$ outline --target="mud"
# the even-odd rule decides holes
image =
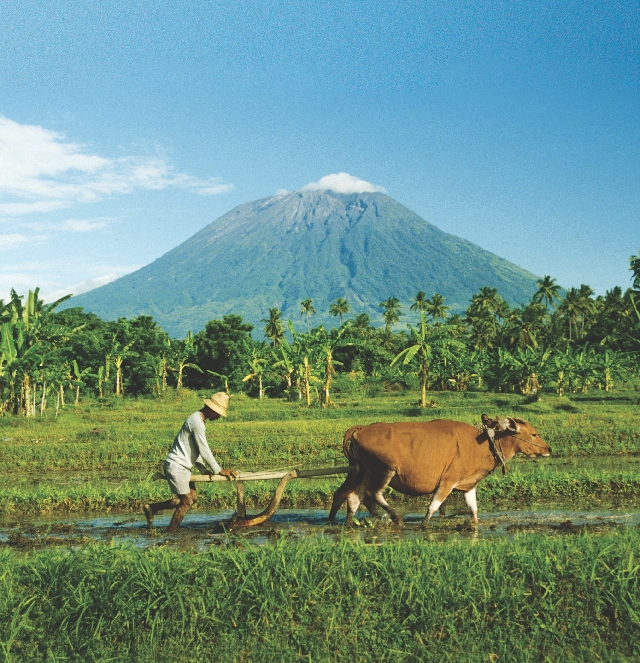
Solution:
[[[484,513],[478,526],[474,526],[467,514],[458,513],[443,519],[436,515],[426,531],[421,528],[423,513],[405,513],[403,527],[396,527],[386,519],[370,519],[360,512],[357,527],[350,531],[345,530],[342,519],[337,525],[328,525],[326,510],[280,510],[263,526],[226,533],[222,526],[232,515],[232,511],[193,511],[188,514],[180,530],[170,536],[166,531],[172,513],[156,516],[153,530],[148,530],[144,516],[116,515],[32,519],[28,521],[8,520],[0,521],[0,546],[28,550],[54,546],[81,547],[91,542],[128,542],[140,547],[168,546],[194,550],[205,550],[211,547],[244,544],[262,545],[283,537],[295,540],[313,536],[335,539],[345,535],[372,545],[390,540],[407,540],[424,539],[435,541],[454,539],[470,541],[513,536],[520,532],[551,535],[574,535],[586,531],[597,534],[625,527],[640,527],[640,509],[614,508],[585,511],[568,509],[504,511]]]

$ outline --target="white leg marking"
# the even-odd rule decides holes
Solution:
[[[431,519],[431,518],[435,512],[440,506],[442,504],[443,500],[438,499],[434,496],[429,506],[427,517],[427,521]]]
[[[348,495],[347,499],[347,503],[350,511],[355,514],[359,507],[361,501],[358,495],[354,491]]]
[[[472,513],[474,523],[478,523],[478,514],[476,492],[476,487],[464,494],[466,502]]]

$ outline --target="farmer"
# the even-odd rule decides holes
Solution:
[[[156,512],[172,508],[176,508],[167,531],[175,532],[189,509],[198,500],[195,484],[190,481],[192,466],[203,461],[213,470],[209,474],[217,474],[230,478],[236,478],[236,473],[231,470],[221,469],[210,449],[206,439],[205,420],[213,421],[226,416],[229,398],[225,392],[219,392],[205,400],[203,408],[189,416],[176,436],[172,446],[164,462],[164,474],[175,497],[160,503],[144,505],[143,510],[150,529]]]

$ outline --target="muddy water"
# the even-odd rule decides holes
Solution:
[[[253,544],[262,545],[284,536],[293,540],[315,535],[333,539],[344,535],[343,517],[334,527],[328,524],[326,510],[282,510],[276,513],[270,521],[259,527],[236,530],[231,536],[221,530],[221,525],[232,515],[232,511],[192,511],[186,518],[179,532],[172,535],[165,533],[171,513],[157,516],[154,529],[149,531],[143,516],[119,515],[35,518],[28,521],[0,520],[0,545],[23,549],[57,546],[79,547],[93,541],[114,542],[129,542],[142,548],[163,545],[188,549],[205,550],[213,546],[233,545],[240,539]],[[388,520],[370,519],[360,514],[359,526],[347,533],[349,537],[373,544],[389,540],[425,539],[435,541],[455,539],[472,541],[512,536],[519,532],[566,535],[587,531],[601,533],[624,527],[640,527],[640,509],[617,509],[579,510],[553,509],[483,512],[481,523],[475,527],[465,513],[442,518],[435,516],[427,531],[420,529],[424,513],[405,513],[403,528],[392,525]]]

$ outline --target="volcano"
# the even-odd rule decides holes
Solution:
[[[312,318],[313,324],[336,324],[336,319],[328,315],[330,303],[341,296],[348,300],[353,314],[367,312],[375,324],[382,324],[380,302],[394,296],[404,304],[404,311],[419,290],[443,295],[453,312],[465,310],[473,293],[485,285],[496,289],[512,305],[526,302],[536,290],[536,276],[464,239],[445,233],[384,193],[341,194],[329,190],[292,192],[240,205],[203,228],[188,240],[141,269],[94,290],[72,298],[66,306],[81,306],[105,319],[151,314],[171,336],[183,337],[188,330],[199,331],[210,319],[233,313],[258,327],[273,306],[282,309],[284,319],[291,319],[297,327],[301,324],[300,301],[311,298],[318,313]]]

